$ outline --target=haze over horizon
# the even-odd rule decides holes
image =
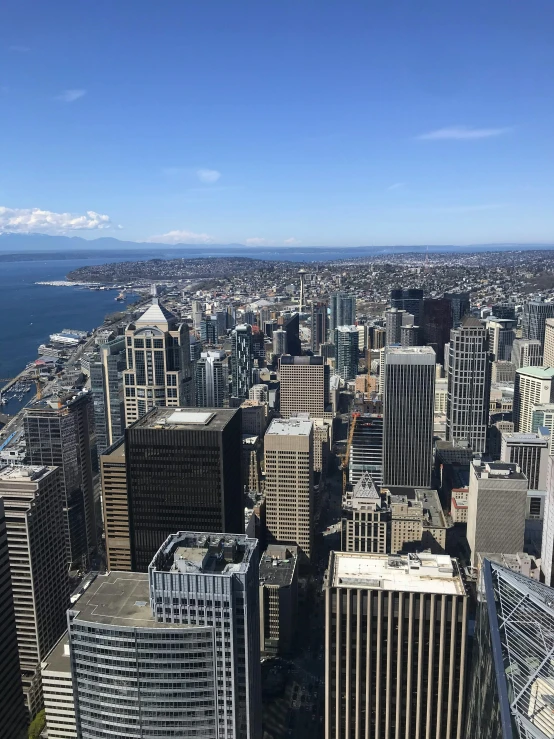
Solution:
[[[554,239],[554,184],[552,171],[554,108],[554,50],[551,33],[554,6],[546,0],[525,4],[504,0],[456,5],[430,0],[381,4],[350,0],[341,4],[285,0],[277,4],[245,0],[239,4],[215,0],[200,4],[166,4],[162,11],[143,0],[101,1],[89,6],[59,0],[55,15],[47,5],[21,0],[5,0],[0,38],[0,104],[2,112],[3,158],[0,174],[0,233],[76,235],[90,240],[109,235],[127,242],[162,244],[328,247],[553,243]]]

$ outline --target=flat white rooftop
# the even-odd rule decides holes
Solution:
[[[191,424],[206,425],[215,414],[212,412],[203,412],[191,411],[183,409],[179,409],[170,415],[166,421],[170,424]]]
[[[295,418],[289,419],[274,419],[265,435],[295,436],[308,436],[311,432],[313,425],[312,421],[310,420]]]
[[[4,467],[0,467],[0,481],[15,481],[22,482],[37,481],[54,469],[54,467],[29,465],[9,465]]]
[[[383,555],[335,552],[331,556],[330,564],[331,570],[328,574],[328,586],[333,587],[342,587],[394,591],[461,595],[465,595],[465,588],[457,567],[450,556],[426,554],[412,555]]]

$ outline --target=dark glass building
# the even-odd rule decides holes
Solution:
[[[91,360],[90,369],[90,383],[93,400],[97,448],[98,456],[102,455],[107,448],[122,436],[125,425],[125,417],[123,387],[123,372],[126,368],[125,338],[121,336],[100,346],[99,351]]]
[[[160,546],[171,533],[180,530],[211,532],[240,533],[244,531],[241,466],[242,452],[242,434],[240,409],[180,409],[156,408],[126,430],[125,436],[131,553],[133,571],[145,572]]]
[[[404,310],[414,316],[414,325],[421,326],[423,307],[423,290],[419,289],[392,289],[390,297],[391,308],[396,308],[399,310]]]
[[[538,301],[529,301],[524,304],[522,319],[522,338],[538,340],[544,345],[546,319],[554,317],[554,303],[549,303],[537,300]]]
[[[283,328],[287,335],[287,353],[293,356],[301,356],[302,352],[299,330],[299,313],[295,313],[284,323]]]
[[[33,465],[57,466],[62,469],[62,489],[67,526],[67,549],[68,563],[77,564],[96,550],[96,532],[93,484],[93,458],[97,462],[94,422],[94,409],[91,393],[82,392],[64,399],[60,399],[58,407],[53,408],[41,400],[25,410],[24,426],[29,463]]]
[[[464,317],[470,313],[470,292],[461,292],[459,293],[445,293],[444,298],[449,301],[451,310],[452,324],[455,329],[461,322]]]
[[[445,298],[431,298],[423,300],[422,344],[429,345],[435,350],[437,363],[444,365],[444,345],[450,341],[450,331],[453,326],[450,301]]]
[[[485,558],[481,568],[478,592],[478,605],[466,709],[467,723],[465,736],[477,739],[543,739],[554,736],[554,715],[552,708],[554,689],[554,667],[551,660],[554,649],[554,589],[548,587]]]
[[[323,302],[312,302],[311,327],[311,349],[314,354],[319,354],[321,344],[326,342],[327,338],[328,324],[328,308],[327,303]]]

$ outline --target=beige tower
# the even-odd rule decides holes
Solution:
[[[156,406],[188,407],[192,405],[194,395],[190,359],[190,341],[188,325],[179,322],[177,318],[160,304],[157,298],[153,298],[153,303],[141,317],[127,326],[125,334],[127,357],[127,368],[124,372],[125,400],[125,415],[127,426],[143,416],[147,411]]]
[[[266,505],[267,526],[269,537],[274,541],[299,545],[299,557],[310,558],[313,545],[313,510],[314,504],[313,481],[313,423],[310,419],[274,419],[265,435]]]
[[[316,418],[324,418],[325,410],[328,402],[329,388],[329,369],[322,356],[307,356],[295,357],[288,355],[283,355],[280,360],[280,410],[282,417],[287,418],[298,413],[307,413]]]
[[[516,431],[527,433],[532,432],[532,410],[534,405],[549,403],[554,400],[554,368],[540,367],[525,367],[517,370],[516,375],[513,405],[513,418]]]
[[[545,334],[543,356],[543,367],[554,367],[554,318],[547,318],[545,324]]]
[[[0,496],[4,504],[20,665],[27,707],[33,717],[41,707],[42,697],[40,674],[40,663],[66,630],[66,611],[69,606],[69,582],[66,561],[66,530],[59,468],[53,467],[11,466],[0,469]]]
[[[100,457],[104,527],[108,570],[131,571],[131,557],[126,472],[126,466],[124,440],[119,440]]]
[[[467,601],[467,593],[456,561],[445,555],[426,554],[401,556],[332,552],[324,584],[326,611],[325,642],[325,672],[326,678],[325,739],[404,739],[409,736],[424,739],[463,739],[462,727]]]

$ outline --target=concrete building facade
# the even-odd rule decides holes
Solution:
[[[289,545],[274,545],[268,545],[260,560],[260,634],[262,655],[270,657],[290,655],[293,645],[298,607],[298,559],[296,547]]]
[[[439,737],[443,739],[463,739],[463,725],[466,631],[468,600],[466,589],[457,562],[448,556],[423,554],[400,557],[378,554],[357,554],[331,551],[324,585],[325,607],[325,739],[415,737]]]
[[[548,404],[554,401],[554,368],[533,367],[519,368],[516,373],[513,407],[513,420],[516,431],[530,433],[532,428],[533,406],[541,404]]]
[[[127,480],[124,439],[120,439],[100,457],[101,482],[105,544],[108,570],[131,571],[131,551],[127,486]]]
[[[156,406],[181,407],[194,405],[194,391],[190,357],[190,346],[189,327],[161,305],[157,298],[153,298],[152,304],[138,319],[127,326],[125,333],[127,357],[127,368],[124,372],[125,398],[125,416],[127,425],[132,424]]]
[[[267,430],[264,440],[265,449],[266,495],[266,515],[268,535],[272,541],[298,545],[300,558],[311,558],[313,546],[313,525],[314,503],[313,478],[313,457],[314,435],[312,420],[294,418],[292,419],[274,419]]]
[[[60,470],[53,467],[11,466],[0,469],[0,494],[4,507],[20,667],[26,704],[32,718],[42,706],[42,694],[39,664],[65,631],[65,616],[69,601],[69,582],[65,548],[66,538]]]
[[[508,554],[513,554],[524,550],[525,520],[527,501],[528,481],[516,464],[497,462],[483,463],[475,461],[471,464],[468,506],[467,538],[471,553],[472,563],[477,563],[477,553],[490,551],[495,552],[501,551]]]
[[[503,433],[500,461],[519,465],[528,482],[528,489],[533,490],[546,490],[548,459],[550,444],[550,436],[546,429],[542,429],[537,433]]]
[[[283,418],[287,418],[298,413],[309,413],[312,417],[323,418],[328,404],[329,390],[329,369],[322,356],[309,356],[293,357],[289,355],[282,355],[279,363],[280,391],[280,413]]]

